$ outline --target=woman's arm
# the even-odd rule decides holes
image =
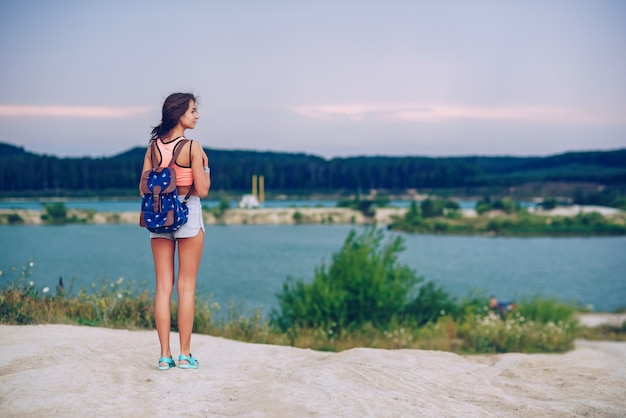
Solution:
[[[208,158],[201,145],[196,141],[192,141],[191,158],[191,165],[194,182],[194,188],[198,196],[202,198],[206,197],[210,188],[211,183],[210,178],[210,173],[204,168],[208,167]]]

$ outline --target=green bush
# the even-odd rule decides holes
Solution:
[[[501,210],[508,214],[515,213],[520,210],[520,205],[514,200],[510,198],[506,197],[501,199],[495,200],[492,204],[492,208],[496,210]]]
[[[273,324],[284,330],[300,327],[318,328],[353,329],[370,322],[376,327],[383,327],[405,310],[411,290],[421,280],[409,267],[399,264],[397,259],[398,253],[404,249],[404,240],[399,236],[385,242],[383,229],[370,228],[358,236],[354,230],[350,232],[340,251],[332,255],[332,263],[328,266],[323,264],[315,269],[314,279],[310,284],[288,277],[278,298],[280,311],[274,309],[271,315]]]
[[[18,224],[22,224],[24,223],[24,219],[17,213],[7,213],[9,214],[4,214],[0,215],[0,223],[5,224],[13,225]]]
[[[456,202],[451,200],[443,199],[434,199],[428,198],[420,203],[421,212],[422,216],[426,218],[433,217],[438,217],[446,215],[451,214],[460,210],[460,205]]]
[[[475,207],[475,211],[480,215],[491,210],[492,208],[490,202],[483,199],[477,203]]]
[[[56,224],[64,223],[68,222],[67,211],[64,203],[60,202],[53,203],[46,203],[44,209],[44,213],[40,216],[44,222]]]
[[[204,210],[206,210],[211,213],[217,218],[221,218],[231,207],[231,200],[226,197],[222,196],[217,207],[210,209],[205,208],[207,207],[203,207]]]
[[[491,210],[499,210],[509,214],[515,213],[520,210],[520,205],[514,200],[510,198],[506,197],[499,199],[493,200],[487,196],[482,199],[483,200],[478,201],[475,207],[476,212],[480,215]]]
[[[422,219],[421,208],[419,208],[416,202],[412,201],[406,214],[404,219],[408,222],[412,222],[417,221]]]
[[[375,208],[380,207],[384,207],[389,205],[390,200],[388,196],[383,194],[379,194],[372,199],[364,199],[357,195],[354,199],[348,200],[350,199],[339,200],[336,207],[343,207],[352,209],[357,210],[361,212],[366,216],[371,217],[375,215]]]
[[[406,231],[406,232],[427,233],[432,232],[432,226],[422,215],[422,208],[414,201],[412,201],[408,210],[402,218],[395,221],[390,225],[390,229]]]

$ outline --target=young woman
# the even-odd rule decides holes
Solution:
[[[208,158],[201,145],[195,141],[184,141],[185,130],[194,128],[199,117],[196,108],[196,100],[193,94],[186,93],[174,93],[167,98],[163,104],[161,124],[153,129],[150,144],[156,143],[157,160],[162,168],[168,165],[177,147],[182,147],[174,166],[178,196],[182,200],[190,193],[187,203],[189,210],[188,222],[175,232],[169,233],[150,233],[156,280],[155,319],[161,349],[158,370],[167,370],[175,366],[170,347],[171,309],[171,299],[175,282],[175,253],[178,246],[178,280],[177,284],[178,304],[178,327],[180,342],[180,354],[178,358],[178,367],[188,369],[199,367],[199,363],[190,352],[191,335],[194,321],[194,303],[197,273],[200,265],[203,248],[205,231],[202,217],[201,198],[206,197],[210,187],[210,171],[208,165]],[[153,147],[149,146],[144,158],[142,173],[153,168],[151,152]]]

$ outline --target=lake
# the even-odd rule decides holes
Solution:
[[[427,281],[433,281],[455,296],[463,297],[474,291],[493,293],[503,300],[515,300],[525,296],[541,295],[592,306],[599,311],[611,311],[626,305],[626,237],[550,238],[508,238],[420,235],[402,234],[406,241],[406,250],[400,254],[400,261],[409,266]],[[346,225],[208,226],[203,259],[198,279],[198,294],[204,299],[218,301],[224,308],[231,299],[249,309],[260,307],[266,313],[277,304],[276,294],[287,276],[311,281],[315,267],[330,260],[333,253],[339,250],[350,230],[363,228]],[[0,226],[0,268],[4,282],[12,278],[10,267],[20,268],[32,260],[34,265],[31,279],[39,289],[47,286],[54,289],[61,275],[67,285],[74,279],[74,292],[87,287],[101,279],[116,280],[121,277],[128,281],[147,281],[149,289],[154,290],[153,268],[148,232],[136,225],[89,225],[36,226],[30,225]]]

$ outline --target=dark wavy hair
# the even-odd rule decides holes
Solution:
[[[163,105],[161,122],[158,126],[154,127],[151,133],[151,140],[155,140],[166,135],[168,133],[177,125],[180,119],[185,113],[188,110],[190,101],[197,101],[194,95],[190,93],[173,93],[167,97]]]

